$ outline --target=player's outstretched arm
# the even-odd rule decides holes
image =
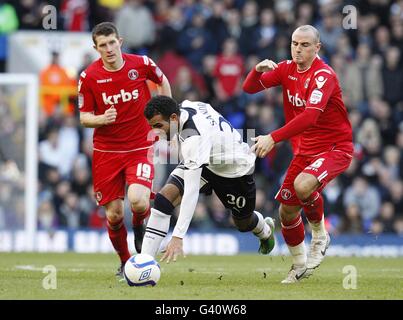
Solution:
[[[166,251],[161,260],[162,261],[166,260],[168,264],[171,260],[175,262],[178,256],[183,255],[183,239],[188,229],[196,207],[199,195],[200,180],[202,168],[198,168],[196,169],[189,169],[184,171],[184,191],[179,214],[177,222],[172,235],[172,238],[167,247]]]
[[[113,105],[111,108],[107,109],[103,115],[95,115],[91,112],[80,112],[80,122],[82,126],[89,128],[97,128],[106,125],[114,123],[116,121],[117,113],[117,112]]]

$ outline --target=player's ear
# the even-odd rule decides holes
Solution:
[[[318,42],[316,46],[316,54],[318,54],[321,48],[321,42]]]
[[[178,119],[178,115],[176,113],[172,113],[174,114],[171,114],[170,119],[172,121],[177,121]]]
[[[119,37],[121,38],[118,39],[119,41],[120,46],[122,46],[123,42],[123,38]]]

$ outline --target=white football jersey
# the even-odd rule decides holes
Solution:
[[[254,153],[250,151],[248,144],[244,143],[241,135],[223,116],[212,108],[211,105],[201,102],[194,102],[186,100],[180,105],[181,115],[180,113],[179,139],[182,161],[183,165],[189,169],[194,169],[205,166],[211,171],[216,174],[223,177],[232,178],[240,177],[253,172],[256,157]]]

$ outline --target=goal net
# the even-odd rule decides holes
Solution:
[[[37,149],[38,143],[38,76],[31,74],[6,74],[0,74],[0,208],[0,251],[8,251],[12,250],[23,251],[30,251],[35,250],[37,223],[37,187],[38,181],[37,177],[38,163]]]

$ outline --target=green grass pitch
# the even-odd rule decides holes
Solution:
[[[162,273],[159,283],[154,287],[130,287],[125,283],[119,283],[115,278],[114,273],[118,263],[117,256],[110,254],[88,254],[66,253],[61,254],[37,253],[0,253],[0,299],[113,299],[187,300],[232,299],[248,300],[319,299],[403,299],[403,258],[389,258],[327,257],[313,276],[297,284],[287,285],[280,284],[291,264],[291,258],[281,256],[241,255],[231,256],[188,256],[173,263],[161,263]],[[43,272],[43,266],[54,265],[57,271],[57,288],[45,290],[42,285],[43,280],[48,274]],[[356,289],[345,289],[342,283],[353,284],[345,277],[353,274],[343,273],[343,268],[349,265],[354,266],[357,271]]]

